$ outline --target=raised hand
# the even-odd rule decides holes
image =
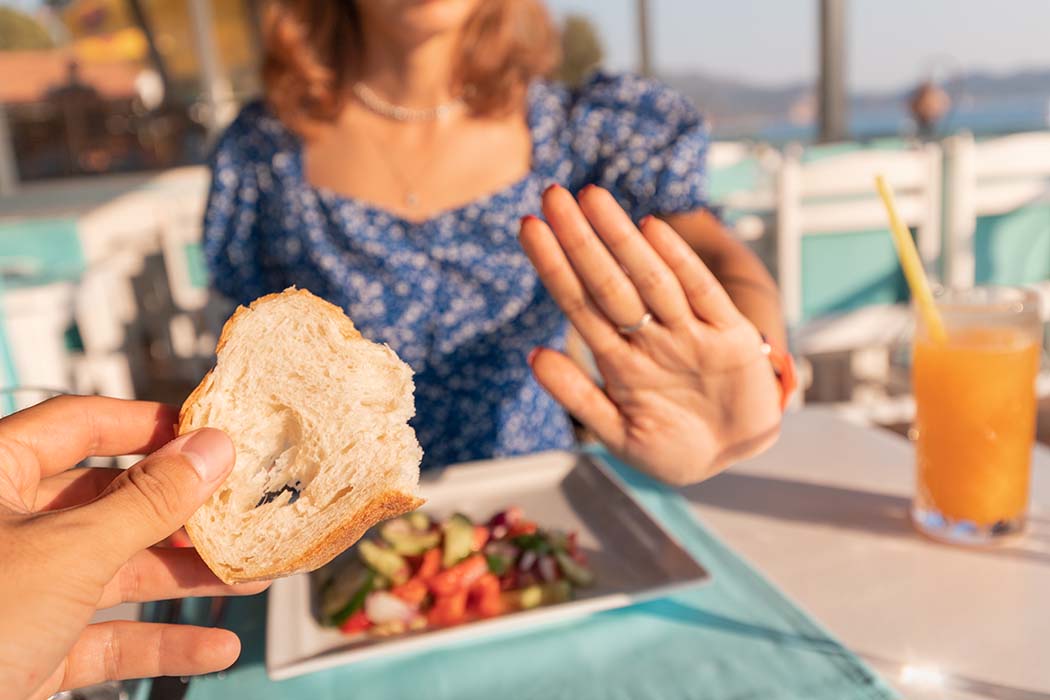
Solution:
[[[539,349],[530,359],[538,382],[617,454],[661,480],[678,485],[702,480],[733,462],[761,450],[776,438],[781,418],[779,388],[756,328],[738,311],[718,281],[684,240],[664,221],[648,216],[637,228],[609,192],[592,185],[580,191],[577,202],[567,190],[554,185],[543,196],[545,222],[532,216],[522,220],[520,240],[542,281],[592,351],[604,385],[600,388],[572,359],[552,349]]]

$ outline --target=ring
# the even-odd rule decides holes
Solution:
[[[624,335],[628,335],[637,332],[649,324],[653,320],[652,313],[646,312],[639,321],[633,324],[624,326],[619,326],[618,331]]]

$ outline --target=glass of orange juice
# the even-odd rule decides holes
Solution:
[[[926,331],[922,318],[918,318],[913,350],[913,385],[916,404],[916,449],[917,487],[912,509],[913,522],[920,531],[936,539],[961,544],[989,544],[1024,530],[1028,503],[1031,454],[1034,440],[1036,408],[1035,383],[1042,353],[1042,329],[1036,293],[1010,287],[981,287],[968,290],[943,290],[936,293],[936,304],[947,330],[947,342],[937,343]]]

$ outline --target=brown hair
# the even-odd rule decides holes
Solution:
[[[361,33],[359,14],[354,0],[271,0],[266,13],[263,77],[267,99],[282,120],[299,131],[308,132],[313,124],[334,119],[345,102],[351,69],[359,56]],[[457,85],[462,86],[465,100],[473,112],[481,114],[497,113],[515,106],[532,79],[550,74],[559,62],[560,55],[557,33],[541,0],[482,0],[463,28],[454,74]]]

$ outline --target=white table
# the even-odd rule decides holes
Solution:
[[[1034,462],[1031,531],[1024,539],[1003,548],[977,551],[937,544],[916,535],[907,517],[913,486],[913,449],[907,440],[885,431],[848,424],[826,410],[808,409],[786,417],[782,438],[770,451],[704,483],[683,490],[699,517],[731,546],[853,650],[866,659],[908,698],[1001,698],[1005,700],[1050,699],[1050,450],[1037,446]],[[943,675],[943,683],[921,683],[934,669]]]

